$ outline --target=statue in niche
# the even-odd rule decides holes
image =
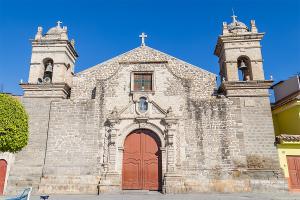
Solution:
[[[139,109],[141,113],[145,113],[148,109],[148,103],[146,98],[145,97],[141,97],[139,101]]]

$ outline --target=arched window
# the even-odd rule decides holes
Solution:
[[[239,80],[243,81],[247,81],[252,80],[251,67],[251,63],[249,58],[244,56],[242,56],[238,58],[237,63],[238,70]]]
[[[50,83],[52,82],[53,72],[53,63],[54,63],[52,59],[51,58],[47,58],[43,60],[44,69],[43,82],[46,83]]]
[[[139,111],[143,113],[147,111],[148,109],[148,105],[147,98],[143,97],[142,96],[139,100]]]

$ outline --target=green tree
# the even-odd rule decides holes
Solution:
[[[28,116],[22,104],[16,99],[9,95],[4,94],[0,94],[0,151],[5,152],[15,152],[20,151],[23,147],[27,145],[28,139]]]

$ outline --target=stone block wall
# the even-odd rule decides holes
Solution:
[[[55,99],[47,98],[22,98],[22,102],[29,116],[29,141],[27,146],[21,151],[15,154],[15,161],[11,168],[9,177],[8,181],[7,194],[13,194],[17,193],[21,191],[26,187],[31,186],[33,187],[33,193],[37,192],[40,179],[42,175],[42,171],[44,166],[47,135],[48,131],[49,113],[51,102]]]
[[[97,193],[97,186],[99,178],[101,163],[100,152],[102,149],[102,137],[99,130],[99,124],[96,105],[94,100],[84,100],[80,101],[66,100],[60,100],[52,104],[50,116],[46,158],[44,170],[41,184],[39,188],[40,192],[49,193]]]
[[[276,148],[274,144],[275,140],[271,111],[269,97],[243,97],[245,98],[240,98],[241,102],[242,119],[243,123],[245,142],[245,148],[247,159],[247,164],[248,168],[261,169],[279,169],[279,164],[277,152]]]
[[[181,159],[181,167],[179,171],[183,174],[184,189],[186,192],[190,191],[207,192],[211,191],[224,192],[239,192],[264,191],[285,190],[285,183],[280,174],[277,157],[276,150],[273,144],[274,138],[268,97],[228,98],[223,96],[220,98],[191,101],[187,104],[189,111],[185,121],[184,133],[185,137],[181,147],[185,150],[185,154]]]

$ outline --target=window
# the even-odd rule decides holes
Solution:
[[[150,73],[135,73],[134,76],[134,88],[133,86],[134,91],[152,91],[152,74]]]

